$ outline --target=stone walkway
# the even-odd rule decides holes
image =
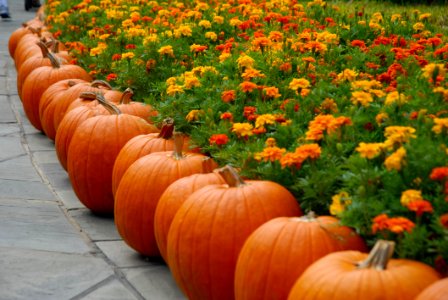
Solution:
[[[126,245],[121,239],[115,228],[113,219],[95,216],[79,202],[72,190],[68,176],[58,162],[54,148],[54,143],[41,133],[35,130],[26,118],[16,88],[16,73],[13,61],[9,55],[7,46],[10,34],[24,22],[35,17],[35,11],[25,12],[24,2],[19,0],[9,0],[12,21],[0,21],[0,299],[105,299],[109,300],[144,299],[185,299],[177,287],[166,265],[160,260],[150,260],[143,258]]]

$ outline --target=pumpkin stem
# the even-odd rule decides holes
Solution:
[[[91,87],[97,88],[102,87],[108,90],[112,90],[112,86],[107,82],[103,80],[94,80],[93,82],[92,80]]]
[[[315,222],[316,220],[316,215],[314,211],[309,211],[305,216],[299,217],[300,221],[305,222]]]
[[[182,153],[183,148],[184,138],[182,133],[178,132],[174,132],[173,134],[174,146],[173,157],[177,160],[183,159],[183,151]]]
[[[81,92],[79,96],[79,98],[83,99],[84,100],[97,100],[97,94],[93,92]]]
[[[49,51],[46,45],[41,41],[37,41],[36,43],[39,48],[40,48],[42,52],[42,56],[43,58],[47,58],[48,56]]]
[[[77,82],[73,80],[69,80],[67,83],[68,86],[71,87],[72,87],[78,84]]]
[[[162,123],[162,127],[160,132],[158,136],[158,138],[163,138],[167,140],[172,138],[173,137],[174,125],[174,120],[171,118],[165,118]]]
[[[123,93],[121,98],[119,104],[129,104],[131,102],[131,98],[134,94],[133,90],[130,88],[126,88],[126,89]]]
[[[231,187],[238,187],[242,186],[246,184],[242,178],[241,178],[236,170],[236,169],[229,165],[227,165],[217,170],[218,172],[223,178],[230,188]]]
[[[121,115],[121,112],[118,107],[109,102],[105,99],[103,94],[99,93],[95,93],[96,95],[96,100],[111,114]]]
[[[373,268],[377,270],[385,270],[389,261],[393,254],[395,245],[395,242],[391,241],[382,240],[378,240],[375,244],[373,248],[370,252],[368,256],[365,260],[358,263],[357,264],[358,269]]]
[[[53,68],[56,69],[61,67],[61,63],[50,51],[47,55],[47,56],[49,59]]]

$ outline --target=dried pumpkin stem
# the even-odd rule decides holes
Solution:
[[[171,118],[165,118],[162,123],[162,127],[160,132],[158,136],[159,138],[170,139],[173,137],[174,125],[174,120]]]
[[[103,80],[94,80],[93,82],[92,80],[91,87],[97,88],[102,87],[108,90],[112,90],[112,86],[107,82]]]
[[[121,115],[121,112],[118,107],[109,102],[105,99],[103,94],[99,93],[96,93],[96,100],[111,114]]]
[[[79,83],[73,80],[69,80],[67,83],[68,86],[71,87],[72,87],[78,84]]]
[[[123,93],[119,103],[122,104],[129,104],[131,102],[131,98],[134,94],[133,90],[131,88],[127,88]]]
[[[240,176],[236,170],[236,169],[229,165],[227,165],[222,168],[218,169],[218,173],[222,176],[225,181],[229,186],[230,187],[237,187],[242,186],[246,184],[242,178]]]
[[[49,59],[53,68],[59,68],[61,67],[61,63],[60,62],[56,57],[56,56],[49,52],[47,56]]]
[[[47,46],[41,41],[37,41],[36,43],[39,48],[41,49],[42,53],[42,57],[47,58],[49,53],[49,50]]]
[[[365,260],[358,263],[357,266],[358,269],[373,268],[377,270],[385,270],[389,261],[393,254],[395,245],[395,242],[391,241],[382,240],[378,240],[370,252],[368,256]]]
[[[82,92],[81,94],[80,92],[79,98],[83,99],[84,100],[97,100],[97,93],[93,92]],[[70,85],[70,82],[69,83]]]
[[[315,222],[316,220],[316,215],[314,211],[309,211],[305,216],[299,217],[300,221],[305,222]]]
[[[183,159],[183,154],[182,149],[183,151],[183,145],[184,141],[183,134],[179,132],[174,132],[176,133],[173,133],[174,146],[173,157],[178,160]]]

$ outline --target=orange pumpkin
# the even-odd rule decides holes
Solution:
[[[271,181],[251,180],[243,181],[232,167],[227,166],[219,170],[228,184],[220,185],[208,185],[191,194],[178,211],[173,220],[168,234],[167,251],[168,262],[174,278],[182,290],[189,299],[221,299],[226,300],[234,298],[234,276],[238,256],[245,241],[254,230],[267,221],[276,217],[301,215],[301,210],[295,198],[290,192],[280,185]]]
[[[131,164],[141,157],[155,152],[172,151],[174,150],[174,141],[173,139],[174,123],[173,119],[168,118],[163,121],[160,133],[151,133],[147,135],[140,135],[135,137],[128,142],[119,153],[114,166],[112,180],[112,187],[114,196],[118,187],[122,177]],[[183,147],[184,151],[188,151],[188,138],[184,137]]]
[[[448,300],[448,278],[446,278],[437,281],[426,288],[414,299],[416,300]]]
[[[290,292],[288,299],[293,300],[303,299],[316,300],[320,299],[349,300],[361,299],[366,300],[374,299],[391,300],[404,300],[413,299],[424,289],[439,279],[439,275],[433,268],[420,262],[403,259],[390,259],[394,250],[394,242],[379,240],[369,254],[356,251],[343,251],[330,254],[318,260],[309,267],[296,282]]]
[[[40,28],[37,29],[31,28],[29,29],[34,33],[25,35],[18,42],[14,52],[14,61],[16,70],[20,70],[21,65],[28,59],[33,56],[41,54],[41,50],[37,43],[41,41],[46,42],[52,35],[49,31],[44,31]]]
[[[62,66],[59,61],[49,52],[48,56],[51,60],[52,66],[46,66],[40,67],[32,71],[27,77],[24,82],[22,90],[22,101],[25,112],[31,124],[37,129],[41,131],[43,130],[39,114],[39,106],[42,94],[44,93],[47,88],[58,81],[65,79],[82,79],[86,81],[91,81],[90,75],[83,69],[80,66],[67,64]]]
[[[133,93],[132,89],[128,88],[123,92],[123,95],[117,107],[124,113],[133,115],[138,116],[146,120],[150,123],[154,123],[153,122],[152,118],[158,114],[150,105],[139,102],[134,101],[130,100],[134,93]]]
[[[138,159],[127,169],[122,178],[115,195],[115,223],[119,233],[125,242],[136,251],[146,256],[160,256],[154,234],[154,216],[157,204],[161,195],[169,185],[178,179],[187,176],[197,173],[204,173],[212,171],[208,162],[211,159],[201,154],[195,153],[182,153],[182,146],[183,138],[178,135],[175,139],[175,151],[156,152],[142,157]]]
[[[69,146],[67,163],[68,167],[68,174],[74,190],[80,201],[88,208],[94,212],[100,214],[112,214],[114,207],[114,199],[112,193],[111,182],[113,165],[118,154],[121,149],[128,140],[137,135],[151,132],[152,126],[139,117],[123,114],[113,105],[105,102],[102,97],[97,95],[97,99],[111,111],[111,115],[99,115],[85,120],[75,131]]]
[[[14,54],[18,43],[22,37],[29,34],[33,34],[33,32],[35,32],[34,28],[43,26],[43,22],[39,20],[35,19],[34,19],[24,23],[23,22],[21,27],[17,28],[10,36],[8,40],[8,50],[11,57],[14,58]]]
[[[307,216],[288,218],[282,217],[273,219],[262,225],[252,233],[245,243],[238,258],[235,275],[235,299],[240,300],[286,299],[294,283],[306,269],[311,264],[326,255],[335,251],[350,250],[366,251],[367,247],[362,239],[350,228],[340,225],[338,219],[330,216],[315,217],[311,212]]]
[[[161,196],[155,211],[154,228],[156,241],[162,257],[167,261],[167,240],[170,226],[178,210],[190,195],[201,188],[211,184],[224,184],[225,182],[221,175],[215,172],[203,174],[194,174],[177,180],[168,187]]]

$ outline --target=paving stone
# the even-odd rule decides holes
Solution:
[[[80,226],[85,233],[94,241],[120,240],[121,238],[115,226],[114,221],[112,217],[95,215],[89,209],[85,208],[82,209],[69,211],[69,213],[75,220]]]
[[[145,299],[158,300],[162,300],[187,299],[182,293],[176,284],[167,266],[154,266],[150,267],[138,268],[122,269],[127,279],[139,292]]]
[[[7,81],[7,77],[2,77],[4,76],[0,77],[0,98],[1,96],[0,100],[3,98],[2,94],[3,95],[5,95],[4,98],[6,98],[7,93],[8,95]],[[0,103],[0,107],[2,107],[1,102],[1,100]],[[1,113],[0,115],[1,117]]]
[[[52,150],[44,151],[37,151],[32,153],[33,158],[38,164],[51,163],[56,163],[60,164],[56,154],[56,152],[53,148]]]
[[[49,200],[56,201],[55,195],[50,191],[47,185],[41,182],[33,181],[16,180],[4,179],[0,179],[0,199],[16,199],[39,200]]]
[[[0,252],[1,278],[0,283],[1,299],[37,299],[54,300],[69,299],[81,293],[96,284],[104,280],[113,274],[112,270],[102,259],[88,255],[71,254],[4,247],[0,247]]]
[[[18,124],[16,123],[4,123],[6,124],[1,124],[0,129],[0,137],[8,136],[11,137],[15,136],[20,138],[20,128]]]
[[[26,134],[26,138],[28,142],[30,150],[32,151],[53,150],[54,150],[54,142],[48,138],[42,133],[38,132],[37,132],[30,134]]]
[[[147,258],[141,255],[135,251],[122,240],[118,241],[107,241],[97,242],[96,244],[105,255],[117,266],[122,268],[125,267],[147,267],[153,265],[164,265],[162,258],[158,259]]]
[[[66,209],[69,210],[84,208],[86,207],[80,202],[80,201],[77,197],[71,187],[70,189],[66,190],[56,190],[56,193]]]
[[[7,96],[0,95],[0,123],[16,123],[17,121],[14,114],[12,110]],[[0,77],[0,91],[3,91],[2,86],[1,88],[2,77]]]
[[[92,250],[81,236],[79,232],[68,220],[62,212],[60,207],[55,203],[39,201],[15,200],[0,199],[0,247],[17,247],[29,249],[64,252],[69,253],[86,253]]]
[[[43,172],[47,178],[51,185],[53,187],[57,189],[61,189],[65,190],[72,189],[72,186],[69,178],[67,173],[61,166],[59,162],[55,163],[44,163],[39,165],[40,168]]]
[[[20,137],[16,136],[17,137],[11,136],[2,136],[0,139],[1,150],[0,153],[0,161],[14,157],[16,157],[19,155],[25,154],[25,151],[21,143],[21,141]]]
[[[133,295],[121,282],[116,279],[111,280],[113,281],[108,282],[104,285],[101,286],[97,289],[85,296],[80,298],[84,300],[134,300],[139,299]]]
[[[13,158],[1,161],[0,162],[0,179],[5,179],[33,181],[41,181],[42,179],[36,171],[30,160],[29,156],[23,154],[23,155]]]

